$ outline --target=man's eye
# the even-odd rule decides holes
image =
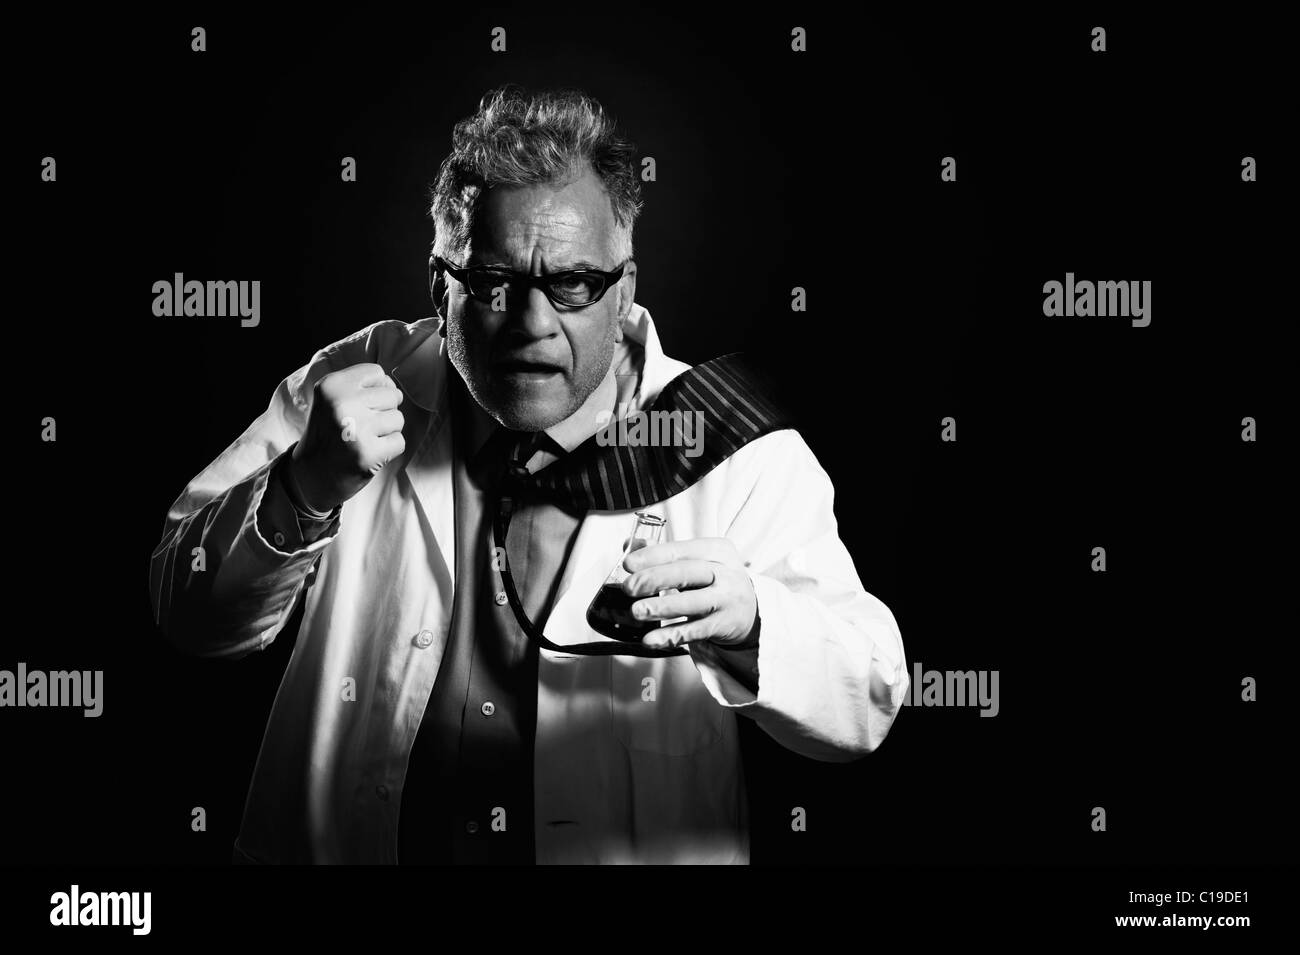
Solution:
[[[488,272],[480,272],[473,275],[470,282],[471,288],[477,295],[493,294],[497,288],[505,287],[508,294],[511,281],[510,273]]]

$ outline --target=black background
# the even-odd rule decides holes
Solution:
[[[428,316],[426,191],[450,145],[450,129],[494,85],[577,85],[601,100],[658,170],[637,229],[638,301],[652,312],[668,354],[691,363],[743,349],[776,373],[809,443],[834,481],[840,530],[866,587],[896,613],[910,667],[1000,670],[1000,710],[905,708],[881,750],[849,766],[811,763],[749,732],[754,863],[975,864],[1277,863],[1293,857],[1293,797],[1285,765],[1294,619],[1280,605],[1293,568],[1282,450],[1294,438],[1281,399],[1293,368],[1291,262],[1281,251],[1295,208],[1284,202],[1283,38],[1276,24],[1217,20],[1144,23],[1113,15],[883,21],[803,4],[790,11],[711,13],[700,7],[526,12],[504,8],[239,18],[206,9],[143,18],[15,20],[11,43],[19,68],[9,108],[9,364],[19,446],[9,466],[8,616],[0,668],[105,670],[105,715],[26,709],[0,712],[4,772],[2,864],[227,863],[269,707],[291,649],[292,633],[237,664],[189,661],[168,648],[152,623],[146,573],[170,503],[265,407],[276,384],[320,347],[377,320]],[[1041,285],[1070,271],[1081,279],[1151,280],[1152,323],[1043,317]],[[262,281],[262,321],[154,318],[151,284],[173,276]],[[809,52],[790,52],[790,26],[808,28]],[[1092,26],[1108,27],[1108,52],[1089,51]],[[958,182],[940,183],[940,158],[957,157]],[[44,155],[58,159],[58,183],[38,181]],[[808,289],[808,312],[790,313],[790,288]],[[208,52],[190,52],[191,26],[206,26]],[[38,420],[57,418],[58,442],[40,442]],[[341,157],[357,158],[359,181],[340,182]],[[1240,181],[1244,155],[1258,159],[1260,182]],[[958,442],[940,442],[940,418],[956,417]],[[1258,443],[1239,440],[1244,415],[1259,421]],[[808,809],[808,832],[789,831],[794,805]],[[495,25],[507,27],[508,53],[488,49]],[[208,832],[191,832],[190,809],[207,807]],[[1240,701],[1243,677],[1259,680],[1259,702]],[[1090,570],[1092,547],[1106,547],[1108,571]],[[1092,807],[1106,807],[1108,831],[1091,831]]]

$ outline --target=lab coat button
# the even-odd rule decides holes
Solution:
[[[495,596],[495,601],[497,605],[504,605],[509,601],[506,593],[503,591],[497,593]]]
[[[382,801],[387,801],[389,795],[389,791],[386,785],[381,784],[375,787],[375,791],[378,798]]]
[[[465,828],[467,833],[472,834],[476,833],[479,827],[476,821],[471,820],[467,822]]]
[[[431,630],[426,629],[419,632],[415,641],[417,646],[422,649],[428,648],[433,643],[434,635]]]
[[[495,704],[491,701],[485,701],[481,707],[481,711],[485,717],[491,717],[495,711]]]
[[[274,543],[277,547],[281,547],[285,544],[286,538],[282,532],[276,531],[273,536]]]

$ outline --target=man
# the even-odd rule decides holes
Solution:
[[[684,490],[653,504],[669,539],[628,553],[623,588],[641,622],[666,622],[640,644],[676,656],[591,655],[579,647],[604,640],[585,615],[636,523],[632,510],[575,512],[543,498],[503,492],[505,474],[541,475],[592,440],[605,422],[646,409],[689,367],[664,355],[649,313],[636,303],[631,231],[641,204],[630,144],[619,139],[599,105],[579,93],[525,94],[509,87],[484,97],[477,115],[459,123],[434,191],[435,246],[429,272],[438,319],[380,322],[324,349],[280,384],[266,412],[187,487],[172,508],[150,572],[157,622],[177,645],[205,657],[239,657],[269,645],[306,591],[301,628],[268,724],[236,846],[237,862],[748,862],[748,825],[736,716],[750,718],[787,748],[819,760],[852,760],[880,746],[908,688],[902,641],[892,613],[864,589],[836,530],[830,481],[796,431],[781,426],[748,442]],[[553,650],[526,636],[521,614],[543,631]],[[494,520],[503,499],[514,504],[504,536]],[[520,608],[505,592],[513,579]]]

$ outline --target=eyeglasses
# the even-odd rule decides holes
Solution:
[[[553,305],[567,309],[581,309],[596,303],[623,275],[627,262],[610,272],[591,269],[568,270],[537,276],[494,267],[459,268],[439,256],[434,256],[436,268],[448,273],[465,287],[471,297],[486,304],[494,304],[498,289],[504,288],[507,299],[526,292],[533,287],[540,288]]]

